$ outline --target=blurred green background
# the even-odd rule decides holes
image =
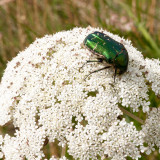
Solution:
[[[1,78],[6,67],[6,63],[16,56],[17,53],[25,48],[37,38],[35,37],[42,37],[46,34],[52,34],[59,31],[71,29],[76,26],[82,27],[86,27],[89,25],[93,27],[101,27],[113,33],[121,36],[132,41],[133,45],[141,51],[145,57],[154,58],[160,58],[160,0],[0,0],[0,78]],[[59,157],[61,149],[57,147],[57,142],[49,144],[47,144],[44,148],[47,159],[53,154]],[[160,156],[156,150],[149,156],[143,155],[141,159],[146,160],[156,160],[160,159]],[[150,95],[151,102],[156,108],[160,104],[159,100],[155,98],[154,94],[152,92]],[[5,132],[9,127],[10,133],[13,126],[2,127],[0,132]]]

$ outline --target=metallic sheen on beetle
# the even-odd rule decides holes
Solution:
[[[110,37],[103,33],[96,31],[95,32],[90,34],[86,37],[84,41],[84,45],[93,53],[97,55],[97,61],[94,61],[88,60],[87,63],[90,62],[101,62],[105,61],[111,66],[107,66],[101,69],[91,72],[90,74],[94,73],[99,71],[110,67],[113,66],[115,70],[114,78],[114,82],[115,80],[116,74],[122,74],[127,71],[128,64],[129,58],[128,53],[126,49],[123,44],[116,41]]]

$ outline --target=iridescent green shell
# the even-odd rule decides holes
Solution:
[[[114,72],[121,74],[125,72],[126,72],[128,66],[129,56],[128,58],[128,53],[126,49],[123,44],[116,41],[110,37],[103,33],[97,31],[95,32],[90,34],[86,37],[84,41],[84,45],[91,51],[95,54],[99,55],[100,57],[108,63],[114,66],[114,67],[116,71]]]

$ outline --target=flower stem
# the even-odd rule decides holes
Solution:
[[[66,144],[62,149],[61,153],[61,157],[65,156],[66,150]]]
[[[144,124],[144,121],[138,117],[131,113],[122,107],[120,105],[119,107],[123,113],[127,115],[137,121],[141,124]]]

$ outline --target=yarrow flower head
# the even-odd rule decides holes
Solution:
[[[26,158],[32,160],[39,160],[45,157],[43,150],[47,138],[49,142],[58,141],[58,145],[62,147],[67,146],[66,153],[76,159],[85,160],[103,158],[109,157],[114,160],[120,159],[123,160],[128,156],[134,159],[141,157],[141,153],[146,151],[148,154],[156,145],[160,150],[160,127],[156,127],[160,120],[159,118],[160,112],[159,108],[151,111],[148,92],[151,88],[156,95],[160,95],[160,60],[144,59],[141,53],[132,46],[131,42],[111,33],[101,29],[88,27],[89,28],[74,28],[73,30],[60,32],[53,35],[48,35],[43,38],[37,40],[26,49],[18,54],[12,61],[8,63],[0,84],[0,125],[3,126],[8,123],[12,123],[15,129],[14,135],[5,134],[0,137],[0,158],[4,157],[9,160],[20,160]],[[102,68],[107,64],[101,63],[90,63],[83,65],[88,60],[96,59],[96,55],[89,51],[83,44],[85,37],[96,30],[104,33],[118,42],[122,43],[128,52],[129,58],[128,70],[123,75],[117,75],[115,84],[113,78],[115,69],[111,68],[94,73],[85,79],[90,72]],[[146,122],[142,126],[142,130],[137,130],[133,123],[126,122],[124,115],[128,113],[126,108],[133,112],[142,112],[148,115]],[[65,154],[59,159],[68,159]],[[144,147],[144,141],[149,145]],[[52,159],[56,159],[53,154]]]

